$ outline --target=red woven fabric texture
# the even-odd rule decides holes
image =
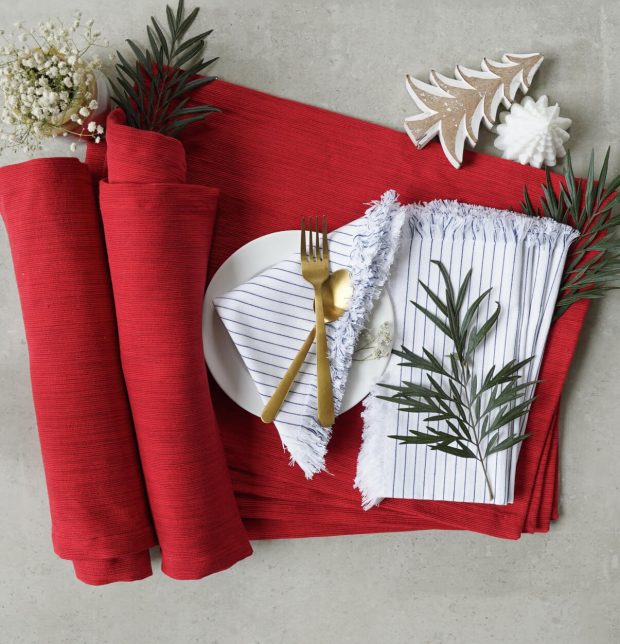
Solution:
[[[364,204],[394,186],[404,202],[446,198],[516,210],[524,184],[538,197],[544,173],[472,152],[459,172],[448,166],[437,144],[417,152],[403,133],[219,81],[198,95],[224,109],[206,125],[189,128],[182,144],[156,134],[131,130],[113,118],[108,128],[108,181],[101,185],[101,200],[121,343],[122,363],[133,412],[148,496],[163,553],[163,571],[176,578],[196,578],[226,567],[251,552],[234,504],[201,355],[200,316],[212,233],[211,275],[231,252],[260,234],[297,227],[300,214],[325,213],[335,228],[362,214]],[[93,190],[87,169],[74,159],[48,159],[0,169],[0,207],[9,235],[29,346],[33,391],[50,498],[55,549],[60,556],[75,560],[77,576],[91,584],[143,578],[151,572],[146,549],[155,544],[120,367],[113,302]],[[557,514],[558,402],[588,305],[579,302],[552,329],[528,429],[534,435],[524,443],[519,463],[515,504],[505,507],[443,502],[391,500],[368,512],[361,511],[359,495],[352,487],[361,434],[360,407],[338,418],[327,461],[330,472],[307,482],[298,469],[289,467],[275,430],[247,414],[215,388],[214,399],[239,508],[251,538],[275,538],[425,529],[464,529],[514,539],[524,532],[546,531]],[[103,152],[100,147],[89,150],[91,162]],[[212,230],[219,188],[219,220]],[[101,163],[93,174],[105,173]]]
[[[224,112],[211,117],[206,125],[191,126],[182,138],[187,151],[188,181],[220,188],[218,215],[210,259],[210,275],[236,249],[259,235],[298,227],[300,215],[326,214],[333,229],[363,214],[364,204],[395,187],[403,202],[449,199],[518,211],[525,184],[536,201],[540,196],[545,172],[489,156],[468,152],[462,169],[455,171],[445,159],[438,143],[417,151],[404,133],[220,81],[199,91],[197,100],[218,105]],[[505,507],[447,502],[389,500],[366,513],[361,509],[359,493],[352,488],[361,436],[360,405],[336,421],[327,461],[328,473],[307,482],[298,468],[291,468],[274,429],[237,407],[216,387],[213,396],[240,510],[252,538],[278,538],[440,528],[472,530],[504,538],[518,538],[522,532],[546,531],[557,512],[558,407],[561,392],[588,306],[584,301],[572,307],[552,328],[541,374],[542,381],[527,429],[534,434],[524,443],[519,462],[515,503]]]
[[[201,318],[208,259],[219,190],[186,182],[185,151],[179,141],[156,133],[141,131],[125,126],[122,113],[117,110],[108,117],[107,136],[108,180],[100,184],[100,203],[117,314],[122,364],[132,411],[149,501],[162,554],[162,571],[176,579],[196,579],[223,569],[252,553],[235,501],[210,396],[208,379],[202,355]]]
[[[91,583],[138,579],[150,575],[149,547],[156,544],[146,497],[119,356],[114,307],[101,227],[90,172],[76,158],[40,159],[0,169],[0,209],[8,233],[20,297],[28,345],[33,396],[49,495],[54,549],[60,557],[74,560],[77,577]]]

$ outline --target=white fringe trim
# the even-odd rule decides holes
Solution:
[[[499,210],[487,207],[446,200],[436,200],[423,204],[417,204],[411,207],[410,227],[413,233],[432,238],[450,237],[460,239],[486,238],[494,241],[515,242],[523,240],[528,245],[554,245],[561,239],[569,243],[578,236],[578,232],[570,226],[558,222],[548,217],[534,217],[505,210]]]
[[[367,510],[379,504],[383,499],[379,491],[383,489],[384,477],[384,464],[383,453],[384,441],[389,431],[379,431],[383,426],[382,411],[380,401],[377,397],[379,387],[375,386],[363,402],[364,410],[362,414],[363,423],[362,444],[358,456],[357,468],[354,487],[360,491],[363,509]]]
[[[351,253],[351,268],[353,293],[349,309],[338,322],[339,334],[330,347],[330,359],[335,411],[340,409],[354,350],[359,336],[365,325],[375,302],[381,294],[388,277],[399,243],[402,226],[411,207],[399,205],[395,191],[389,190],[377,201],[372,201],[362,220],[365,224],[363,230],[355,236]],[[311,412],[294,434],[282,433],[282,440],[291,457],[291,465],[297,463],[309,480],[315,474],[325,470],[325,456],[332,431],[331,427],[321,427]]]

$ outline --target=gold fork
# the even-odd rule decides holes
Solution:
[[[308,252],[306,252],[306,225],[305,218],[302,218],[301,227],[301,248],[300,252],[302,275],[313,286],[315,295],[317,372],[318,404],[318,420],[321,426],[328,427],[334,423],[333,395],[327,345],[322,294],[322,286],[329,276],[329,255],[326,218],[323,216],[322,227],[322,251],[319,241],[319,218],[316,217],[316,242],[313,248],[313,240],[312,219],[309,217],[308,228]]]

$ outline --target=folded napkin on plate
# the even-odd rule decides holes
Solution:
[[[264,402],[269,400],[315,322],[313,309],[314,289],[301,275],[299,252],[241,285],[214,300],[219,315],[231,336]],[[349,308],[340,318],[326,327],[336,414],[340,407],[356,341],[388,276],[408,207],[399,205],[394,191],[388,191],[368,209],[365,215],[329,234],[330,267],[332,272],[344,268],[350,270],[353,292]],[[325,468],[325,455],[332,428],[321,427],[317,420],[316,373],[316,352],[313,346],[292,386],[275,422],[283,444],[290,453],[292,462],[298,464],[308,478]]]
[[[116,308],[122,365],[130,401],[151,511],[162,553],[162,570],[172,578],[196,579],[228,567],[252,552],[236,506],[212,404],[202,351],[201,320],[208,259],[219,190],[186,182],[186,153],[178,139],[125,126],[123,113],[116,109],[108,118],[106,134],[108,177],[100,185],[100,203]]]
[[[76,574],[82,581],[93,584],[140,579],[152,574],[148,548],[157,544],[150,516],[120,361],[114,305],[104,242],[92,179],[88,167],[74,158],[39,159],[0,168],[0,209],[8,233],[20,297],[29,352],[32,389],[49,497],[54,549],[60,557],[73,560]]]
[[[501,313],[492,331],[473,356],[474,373],[480,383],[493,366],[496,372],[511,360],[518,362],[534,357],[520,374],[522,382],[537,380],[569,247],[578,234],[574,229],[548,218],[537,218],[454,202],[436,201],[411,208],[402,244],[388,284],[395,306],[395,346],[404,346],[420,355],[426,350],[439,357],[454,352],[454,345],[410,301],[416,302],[438,316],[443,317],[421,286],[420,281],[441,295],[446,286],[434,261],[443,262],[456,289],[471,268],[472,274],[465,308],[487,289],[492,290],[477,314],[475,325],[479,327],[494,311],[496,301],[501,305]],[[397,404],[378,398],[391,392],[378,386],[365,401],[363,444],[359,457],[356,485],[361,491],[365,507],[370,507],[385,497],[504,504],[513,503],[516,466],[521,445],[491,455],[485,460],[494,495],[489,491],[480,462],[432,450],[425,445],[403,445],[387,435],[407,436],[410,431],[425,431],[427,415],[400,411]],[[426,376],[421,370],[400,366],[395,359],[381,381],[386,384],[399,385],[404,381],[425,384]],[[500,433],[498,443],[511,434],[522,434],[527,423],[527,413],[506,426]],[[445,421],[431,423],[437,429],[450,432]],[[484,409],[489,395],[482,399]]]

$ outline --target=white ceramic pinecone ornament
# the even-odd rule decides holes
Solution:
[[[503,151],[502,157],[539,168],[544,164],[548,166],[556,166],[557,159],[565,156],[566,152],[564,145],[571,137],[566,130],[572,125],[571,119],[560,117],[560,108],[558,104],[549,107],[547,95],[543,95],[535,101],[527,95],[520,103],[514,103],[508,113],[502,114],[502,122],[497,127],[497,137],[494,143],[495,147]]]

